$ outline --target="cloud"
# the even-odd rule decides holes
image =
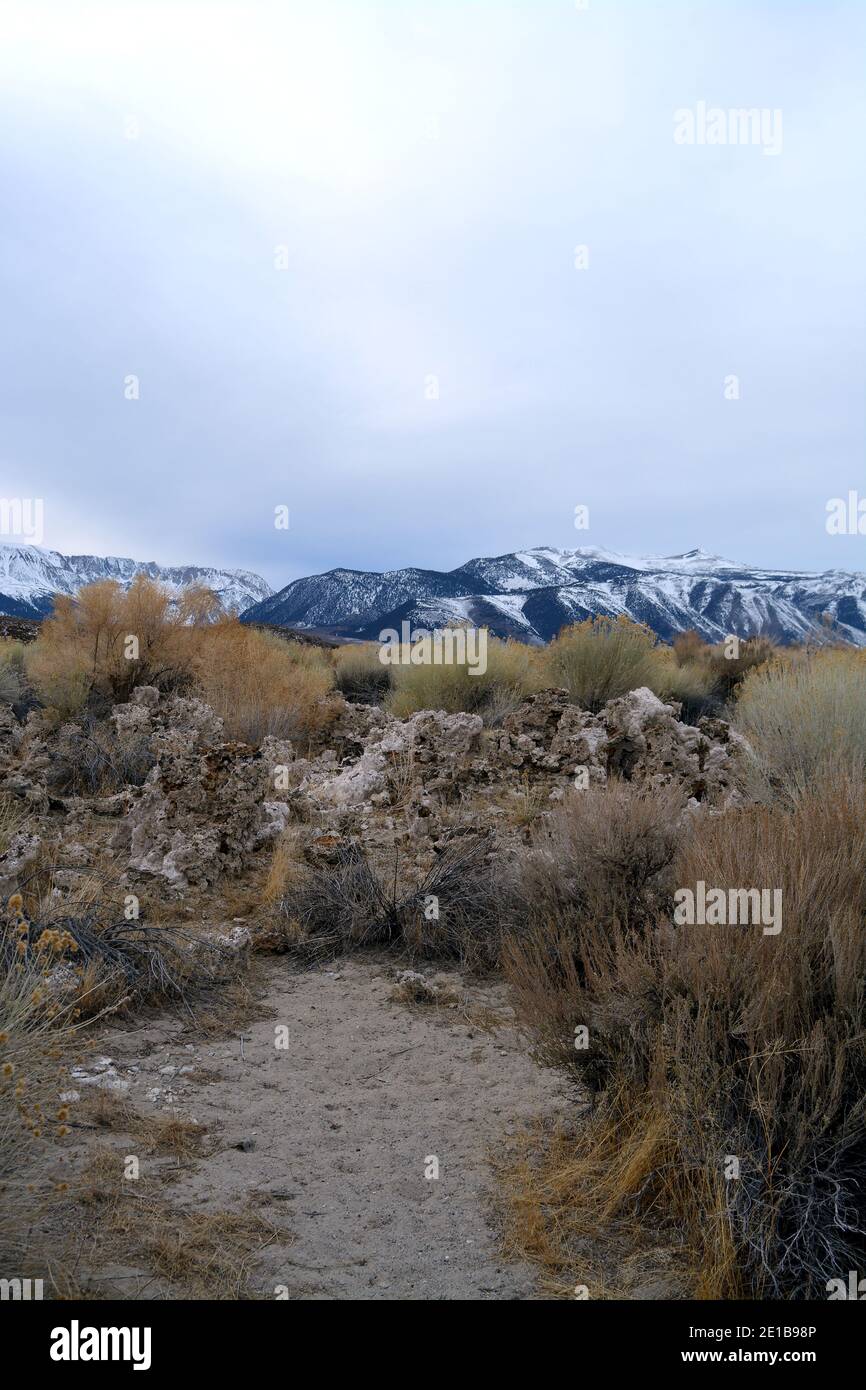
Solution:
[[[754,563],[866,568],[857,547],[824,531],[824,501],[863,484],[863,198],[851,174],[864,133],[862,7],[773,5],[497,4],[245,3],[12,3],[0,20],[0,118],[12,136],[0,155],[7,210],[0,231],[4,301],[2,495],[43,495],[49,546],[260,569],[275,584],[337,564],[384,569],[410,563],[446,568],[474,555],[536,544],[593,543],[623,550],[682,551],[696,545]],[[674,141],[674,112],[698,103],[782,110],[784,150],[771,160],[754,147],[681,146]],[[590,505],[590,533],[572,530],[576,504]],[[290,506],[291,531],[274,531],[273,508]],[[124,399],[128,375],[139,377],[140,399]],[[739,400],[723,396],[728,375],[739,378]],[[588,268],[575,269],[575,246],[587,246]]]

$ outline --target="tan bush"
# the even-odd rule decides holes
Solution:
[[[785,797],[799,796],[830,768],[862,775],[866,766],[866,651],[826,649],[782,654],[747,674],[737,692],[734,722],[756,751],[767,786]]]
[[[42,703],[56,714],[58,721],[74,717],[84,708],[93,684],[93,676],[82,647],[68,635],[68,626],[62,618],[57,627],[51,627],[52,619],[45,622],[39,639],[29,647],[25,660],[27,676]],[[68,639],[64,641],[64,628]]]
[[[190,615],[184,605],[172,610],[169,592],[140,574],[126,592],[114,581],[103,581],[83,587],[76,598],[61,596],[56,599],[53,615],[43,623],[38,640],[27,649],[25,660],[28,676],[44,704],[69,717],[79,712],[93,694],[112,701],[125,701],[136,686],[149,684],[165,690],[177,687],[188,675],[201,627],[187,621]],[[213,612],[213,595],[206,605]]]
[[[687,665],[696,663],[708,657],[710,650],[708,645],[695,630],[691,629],[676,635],[672,642],[672,648],[676,662],[680,665]]]
[[[322,649],[284,640],[222,615],[215,595],[203,588],[189,588],[173,604],[167,591],[140,575],[125,593],[113,580],[84,587],[76,599],[57,598],[54,615],[44,623],[40,637],[25,653],[26,669],[42,702],[64,718],[78,716],[95,695],[106,702],[123,702],[138,685],[154,685],[165,691],[194,687],[224,719],[228,736],[257,745],[267,733],[290,738],[312,738],[332,721],[337,708],[325,698],[332,688],[333,672]]]
[[[540,911],[505,950],[521,1017],[548,1059],[570,1062],[601,1095],[593,1119],[584,1126],[559,1183],[574,1211],[555,1205],[548,1217],[579,1235],[589,1220],[603,1223],[642,1213],[651,1230],[672,1219],[693,1253],[697,1296],[825,1297],[827,1280],[859,1264],[866,1228],[866,790],[855,778],[836,778],[817,785],[793,806],[753,807],[702,818],[683,839],[671,872],[678,887],[781,888],[783,909],[780,934],[764,935],[760,925],[675,927],[667,914],[635,931],[586,911],[579,895],[573,913]],[[589,1049],[573,1049],[574,1031],[581,1024],[589,1029]],[[724,1181],[727,1155],[739,1160],[740,1178]]]
[[[328,727],[338,713],[339,703],[327,698],[332,690],[333,672],[323,651],[316,647],[289,641],[230,619],[202,630],[193,670],[197,686],[206,702],[223,718],[228,736],[257,746],[267,734],[297,740],[312,739]]]
[[[545,651],[543,664],[549,684],[567,688],[573,701],[595,713],[609,700],[640,687],[647,687],[654,691],[659,682],[660,662],[657,636],[648,628],[624,618],[598,617],[564,629]]]
[[[572,1015],[583,974],[583,953],[588,950],[612,951],[632,934],[653,924],[660,913],[672,907],[673,863],[679,840],[683,797],[675,788],[661,793],[613,781],[603,788],[572,793],[535,832],[525,853],[513,866],[504,888],[505,912],[510,929],[505,948],[507,967],[521,1019],[533,1035],[540,1058],[551,1065],[574,1061]]]
[[[709,660],[703,656],[693,660],[682,660],[670,649],[658,648],[658,664],[652,688],[661,699],[680,703],[682,707],[682,717],[688,721],[694,721],[702,715],[716,711],[722,703],[719,682]]]
[[[468,662],[445,662],[436,665],[430,658],[416,664],[397,664],[390,666],[392,689],[387,701],[388,709],[398,717],[405,718],[422,709],[443,710],[448,713],[465,711],[479,714],[487,724],[495,725],[543,684],[537,650],[515,641],[503,641],[488,635],[486,671],[474,673]],[[427,645],[428,656],[435,649]]]
[[[694,631],[675,637],[672,648],[657,647],[659,667],[653,688],[662,699],[680,701],[683,707],[683,718],[694,721],[703,714],[719,713],[748,673],[773,659],[778,649],[770,638],[759,636],[740,640],[736,656],[728,655],[728,642],[723,642],[713,647],[703,642]]]

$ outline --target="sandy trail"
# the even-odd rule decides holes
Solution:
[[[292,1299],[528,1299],[538,1295],[532,1268],[502,1258],[492,1199],[495,1191],[489,1158],[523,1122],[541,1114],[567,1113],[571,1103],[565,1083],[533,1063],[508,1021],[492,1035],[455,1010],[408,1006],[388,999],[393,986],[383,959],[356,957],[297,974],[280,958],[259,966],[264,984],[262,1003],[271,1016],[246,1024],[242,1046],[238,1033],[191,1043],[182,1020],[169,1015],[143,1028],[110,1030],[100,1042],[131,1086],[128,1097],[138,1109],[195,1118],[215,1136],[220,1148],[172,1183],[171,1203],[198,1210],[255,1208],[292,1232],[291,1244],[273,1244],[255,1257],[250,1289],[267,1298],[281,1285]],[[502,984],[469,985],[472,1009],[486,1008],[510,1019]],[[155,1296],[151,1272],[142,1270],[134,1279],[124,1270],[124,1294]],[[111,1277],[94,1270],[101,1292],[112,1297]],[[425,1177],[435,1156],[440,1177]],[[465,988],[456,975],[434,976]]]

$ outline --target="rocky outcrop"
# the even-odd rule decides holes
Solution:
[[[47,732],[40,712],[32,711],[24,724],[19,723],[11,706],[3,704],[0,708],[0,792],[23,803],[28,811],[39,814],[47,810],[50,800],[46,782],[52,759],[47,740]]]
[[[420,784],[428,794],[447,793],[471,775],[471,764],[479,746],[483,725],[479,716],[465,713],[447,714],[440,711],[421,711],[404,721],[392,718],[372,724],[359,757],[333,776],[322,776],[322,767],[314,765],[302,788],[316,804],[337,809],[362,806],[366,801],[379,806],[394,804],[403,799],[412,786]]]
[[[157,878],[179,892],[191,886],[210,886],[224,874],[239,875],[256,848],[277,837],[285,826],[289,810],[278,800],[278,770],[293,759],[291,744],[268,737],[257,751],[244,744],[223,741],[223,723],[203,701],[174,697],[164,700],[156,690],[147,687],[137,690],[131,704],[116,706],[111,715],[117,730],[148,735],[156,764],[113,838],[113,847],[128,850],[127,880]]]
[[[135,690],[129,703],[114,706],[110,717],[117,734],[134,733],[147,736],[166,731],[187,736],[199,747],[219,744],[224,738],[223,720],[200,699],[175,696],[165,697],[155,687],[143,686]]]
[[[741,795],[750,755],[747,742],[722,720],[704,718],[695,727],[679,720],[680,705],[665,703],[645,687],[608,702],[597,715],[570,704],[566,690],[546,690],[530,699],[504,721],[503,729],[497,738],[493,760],[504,769],[533,773],[584,787],[603,784],[612,776],[656,787],[681,786],[688,800],[722,807],[736,802]]]
[[[679,787],[690,807],[725,808],[742,799],[750,760],[749,745],[722,720],[705,718],[695,726],[679,720],[680,708],[642,687],[611,701],[595,714],[571,704],[565,689],[545,689],[525,701],[494,730],[484,728],[479,715],[425,710],[401,720],[377,706],[346,705],[332,727],[329,748],[315,758],[298,758],[290,742],[267,736],[258,749],[226,740],[222,721],[205,702],[144,687],[110,713],[116,748],[128,750],[125,763],[108,738],[112,762],[138,771],[138,782],[112,794],[52,796],[58,766],[93,738],[87,727],[67,723],[55,731],[36,713],[23,724],[0,705],[0,787],[38,815],[57,816],[53,826],[78,854],[53,853],[59,875],[54,887],[70,892],[89,866],[81,843],[97,816],[116,822],[109,842],[129,885],[152,879],[179,893],[242,873],[258,850],[276,840],[290,823],[303,824],[311,861],[354,840],[385,856],[397,854],[407,873],[423,873],[456,835],[493,830],[502,845],[528,832],[515,810],[518,798],[531,798],[533,816],[574,788],[602,786],[613,777],[652,787]],[[0,894],[13,893],[38,854],[39,837],[16,836],[0,863]]]
[[[13,894],[24,888],[29,874],[34,868],[39,860],[42,843],[41,838],[22,829],[11,835],[5,854],[0,855],[0,901],[5,901]]]

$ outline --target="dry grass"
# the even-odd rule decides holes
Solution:
[[[404,972],[404,978],[399,980],[389,992],[389,999],[394,1002],[427,1010],[433,1007],[450,1009],[459,1004],[460,998],[456,990],[449,986],[443,986],[429,980],[415,972]]]
[[[138,1151],[149,1156],[169,1157],[188,1162],[204,1156],[207,1133],[204,1127],[174,1114],[147,1114],[137,1111],[125,1096],[99,1088],[91,1088],[75,1105],[76,1128],[97,1130],[125,1135],[135,1141]]]
[[[549,790],[541,783],[533,783],[528,774],[524,773],[518,790],[509,789],[499,802],[505,812],[509,824],[524,829],[536,824],[541,817],[551,809]]]
[[[279,837],[274,846],[268,871],[261,894],[261,901],[266,908],[270,908],[284,896],[291,882],[301,878],[305,870],[299,827],[289,826]]]
[[[735,708],[735,725],[748,739],[756,751],[768,791],[789,798],[801,795],[821,776],[835,769],[862,777],[866,768],[866,651],[821,649],[785,654],[749,673],[738,690]]]
[[[623,1299],[634,1296],[635,1284],[663,1278],[667,1297],[683,1296],[700,1285],[699,1252],[683,1242],[675,1213],[669,1206],[663,1221],[657,1206],[645,1201],[641,1210],[635,1204],[654,1168],[669,1164],[672,1158],[657,1116],[640,1114],[616,1119],[584,1113],[573,1126],[539,1121],[515,1137],[508,1153],[493,1157],[501,1186],[506,1252],[513,1258],[530,1260],[540,1267],[545,1295],[555,1298]],[[689,1193],[680,1193],[684,1210],[688,1211]]]
[[[19,831],[25,828],[27,817],[24,807],[11,796],[0,794],[0,857],[8,851],[11,840]]]
[[[18,1269],[26,1249],[28,1224],[35,1199],[30,1191],[46,1185],[46,1150],[68,1134],[68,1110],[59,1100],[72,1051],[80,1045],[79,1010],[72,1005],[62,1006],[53,1001],[46,987],[47,958],[27,960],[18,950],[22,918],[20,897],[13,896],[9,913],[0,916],[0,955],[5,963],[0,964],[0,1265],[5,1269]]]
[[[256,978],[240,977],[228,981],[207,995],[204,1001],[198,1004],[184,1031],[184,1036],[194,1040],[205,1040],[225,1037],[226,1033],[238,1035],[254,1020],[271,1016],[260,1002],[260,991]]]
[[[12,895],[8,911],[0,915],[0,1180],[10,1175],[18,1165],[18,1155],[27,1149],[31,1140],[59,1133],[65,1123],[56,1103],[61,1062],[80,1029],[81,1006],[77,1001],[61,1002],[53,998],[46,979],[64,944],[61,940],[44,943],[39,951],[26,949],[28,924],[23,914],[21,895]]]
[[[114,1261],[142,1266],[166,1283],[172,1298],[229,1300],[260,1297],[249,1285],[257,1256],[271,1244],[289,1245],[293,1238],[289,1232],[251,1211],[191,1211],[168,1204],[161,1192],[161,1179],[142,1176],[136,1181],[124,1180],[124,1156],[104,1146],[97,1148],[76,1183],[70,1199],[82,1205],[87,1228],[64,1258],[66,1264],[93,1268]]]
[[[15,704],[25,696],[27,685],[24,658],[26,648],[24,643],[8,638],[0,638],[0,703]]]
[[[649,915],[658,880],[641,872],[629,890],[612,872],[606,910],[578,878],[578,891],[561,892],[553,869],[547,885],[532,860],[522,889],[526,920],[507,948],[505,964],[515,987],[518,1016],[547,1060],[569,1065],[600,1098],[563,1183],[578,1210],[572,1220],[605,1225],[621,1213],[671,1223],[695,1257],[694,1291],[704,1296],[822,1297],[827,1279],[862,1264],[866,1245],[866,788],[856,779],[834,779],[804,795],[793,808],[759,806],[701,819],[681,841],[667,884],[782,889],[783,923],[779,936],[765,935],[759,927],[673,927],[668,914]],[[588,1048],[574,1047],[577,1027],[588,1028]],[[622,843],[622,826],[595,835]],[[740,1178],[725,1176],[731,1156],[740,1164]]]

